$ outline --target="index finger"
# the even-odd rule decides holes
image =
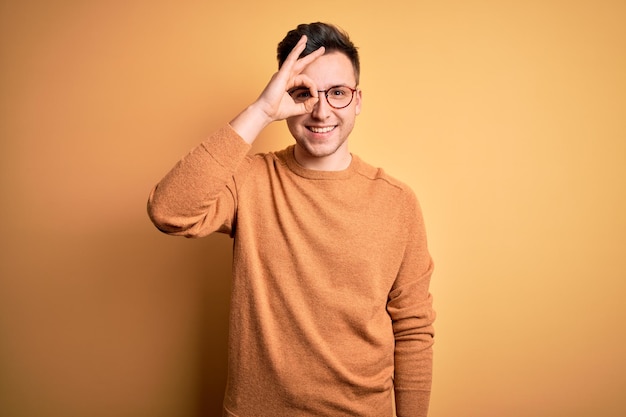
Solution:
[[[288,55],[284,62],[283,61],[283,66],[288,66],[286,67],[292,66],[297,61],[299,56],[303,52],[306,47],[307,39],[306,35],[302,35],[300,39]]]
[[[308,40],[306,35],[303,35],[284,61],[283,65],[287,70],[294,69],[299,72],[305,67],[320,56],[324,54],[325,48],[323,47],[318,48],[317,50],[304,57],[299,58],[302,52],[306,49],[307,41]]]

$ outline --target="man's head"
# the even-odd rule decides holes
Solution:
[[[295,85],[289,93],[295,101],[307,99],[316,90],[319,95],[319,99],[308,113],[288,117],[286,121],[289,129],[296,142],[294,155],[299,163],[307,168],[319,170],[336,170],[345,169],[351,160],[351,155],[348,149],[348,138],[354,126],[356,117],[361,111],[362,92],[358,87],[360,66],[357,50],[344,32],[331,25],[322,23],[301,24],[294,30],[290,31],[278,47],[278,61],[281,68],[290,53],[304,35],[308,38],[306,48],[300,55],[300,59],[324,46],[324,54],[307,64],[298,75],[307,79],[310,85],[303,89],[301,85]]]
[[[301,53],[300,57],[306,56],[323,46],[326,52],[340,52],[346,55],[351,62],[354,69],[357,86],[359,82],[360,72],[360,63],[358,51],[349,38],[348,34],[344,31],[333,25],[319,22],[314,23],[298,25],[296,29],[289,31],[285,37],[279,44],[277,50],[277,57],[280,68],[293,48],[294,48],[303,35],[307,35],[307,44],[305,50]]]

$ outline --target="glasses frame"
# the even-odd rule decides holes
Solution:
[[[337,85],[329,88],[325,90],[315,90],[319,93],[323,93],[329,106],[335,109],[342,109],[347,107],[351,104],[354,99],[354,95],[358,88],[353,88],[343,85]],[[329,91],[336,88],[346,88],[351,91],[351,95],[350,99],[347,104],[338,107],[334,105],[329,101],[328,96]],[[289,95],[298,90],[307,88],[301,86],[292,89],[289,93]]]

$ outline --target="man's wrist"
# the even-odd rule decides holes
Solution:
[[[264,111],[259,103],[255,102],[246,108],[229,123],[231,126],[247,143],[252,144],[264,128],[273,122],[273,119]]]

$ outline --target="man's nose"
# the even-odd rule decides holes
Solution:
[[[311,114],[314,118],[321,120],[328,118],[331,114],[332,108],[329,104],[327,98],[323,92],[319,92],[319,98],[318,102],[314,105],[313,110]]]

